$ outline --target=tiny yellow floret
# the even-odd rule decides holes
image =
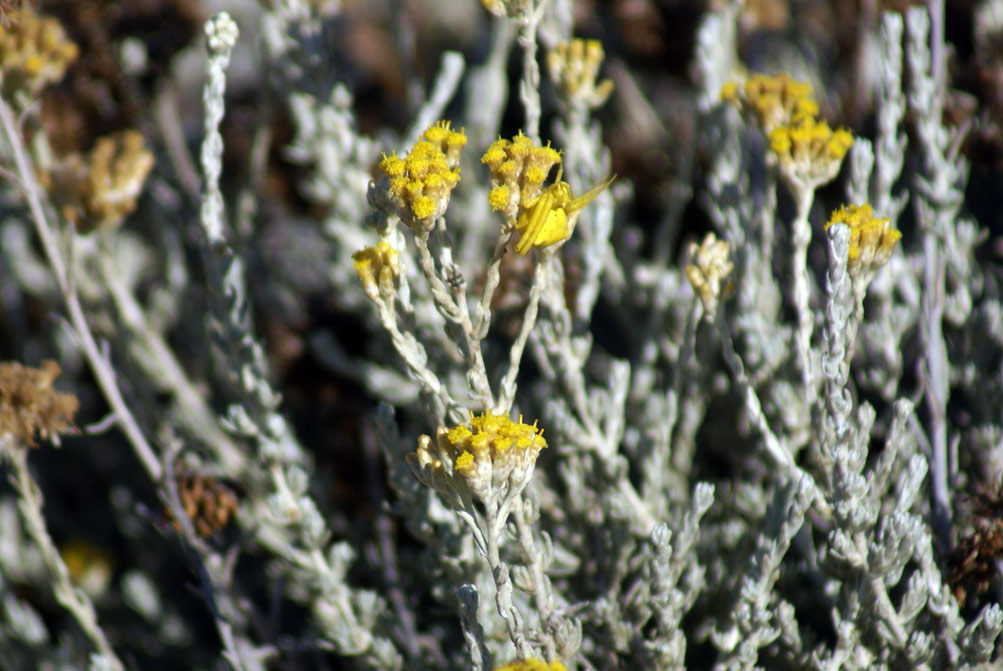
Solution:
[[[388,157],[384,152],[383,158],[379,164],[379,168],[389,177],[398,177],[403,175],[405,171],[405,164],[403,160],[396,156],[396,152],[392,152]]]
[[[763,132],[768,135],[779,126],[792,124],[807,116],[814,116],[818,114],[818,105],[813,96],[813,90],[810,83],[796,80],[786,73],[774,76],[758,73],[751,76],[742,84],[735,82],[726,83],[722,88],[720,94],[722,100],[735,104],[742,110],[753,114]]]
[[[431,198],[427,196],[421,196],[414,199],[412,203],[412,210],[416,218],[420,220],[429,218],[434,214],[436,202]]]
[[[475,460],[472,453],[465,451],[457,458],[454,467],[456,471],[461,472],[469,471],[473,468]]]
[[[451,128],[451,122],[442,120],[437,122],[423,133],[422,139],[435,146],[445,157],[446,161],[450,168],[454,168],[458,165],[460,153],[467,141],[465,134],[463,130],[456,131]]]
[[[509,187],[505,185],[502,185],[491,189],[488,200],[489,204],[494,211],[500,211],[507,207],[510,201],[511,191]]]

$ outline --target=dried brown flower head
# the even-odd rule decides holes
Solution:
[[[121,225],[125,217],[135,209],[137,199],[154,164],[153,154],[146,148],[142,134],[133,129],[99,138],[91,151],[85,157],[76,152],[63,160],[43,181],[60,207],[65,218],[76,225],[78,232],[87,233],[97,229],[110,229]]]
[[[235,493],[225,485],[211,476],[196,474],[185,474],[178,479],[178,494],[185,513],[191,521],[197,534],[203,538],[207,538],[221,531],[238,509],[238,501]],[[166,519],[171,522],[175,529],[180,531],[180,524],[176,521],[168,510],[165,514]]]
[[[946,564],[947,581],[959,603],[963,603],[970,589],[977,594],[985,593],[998,573],[997,564],[1003,557],[1003,481],[995,489],[981,488],[972,499],[972,531],[960,540],[958,544],[948,556]]]
[[[29,368],[15,362],[0,362],[0,437],[12,436],[17,440],[36,447],[35,435],[58,444],[58,435],[76,432],[72,419],[78,407],[78,400],[74,395],[57,392],[52,387],[52,383],[61,371],[57,363],[48,360],[43,362],[41,368]]]

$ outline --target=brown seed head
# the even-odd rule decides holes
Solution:
[[[0,363],[0,437],[11,436],[32,446],[37,446],[36,435],[44,439],[51,439],[58,444],[58,435],[76,432],[72,419],[78,407],[78,400],[74,395],[56,392],[52,387],[53,380],[62,372],[56,362],[49,360],[43,362],[41,368],[29,368],[15,362]]]

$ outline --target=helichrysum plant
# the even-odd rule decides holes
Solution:
[[[533,0],[367,3],[319,0],[139,3],[0,3],[0,626],[0,671],[126,669],[585,671],[644,670],[987,671],[1003,665],[1003,287],[996,185],[1003,182],[1001,1],[904,3],[592,2]]]

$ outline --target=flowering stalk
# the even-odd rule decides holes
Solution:
[[[51,539],[42,512],[41,494],[29,471],[27,463],[27,449],[8,436],[1,436],[0,441],[9,443],[3,448],[14,470],[14,484],[19,496],[19,509],[27,531],[40,550],[47,569],[53,581],[52,587],[55,598],[74,618],[100,654],[110,660],[114,671],[123,671],[124,666],[117,656],[97,620],[95,609],[87,593],[72,584],[67,567]]]
[[[549,580],[545,574],[545,567],[536,540],[532,524],[529,518],[525,497],[521,497],[513,508],[512,513],[516,527],[516,538],[520,556],[528,569],[532,585],[532,592],[543,629],[539,634],[548,659],[554,659],[557,655],[556,646],[552,632],[554,612],[554,599]]]
[[[445,319],[456,326],[461,335],[464,345],[464,354],[470,375],[468,378],[479,405],[486,408],[494,407],[494,402],[480,345],[482,337],[474,327],[466,303],[465,283],[458,267],[454,263],[446,272],[450,273],[448,288],[437,272],[428,244],[428,232],[416,231],[414,238],[415,246],[418,252],[419,265],[428,283],[437,308]]]
[[[392,302],[381,301],[377,303],[380,322],[390,335],[393,346],[427,393],[438,402],[439,406],[434,415],[443,416],[456,421],[462,418],[464,411],[461,405],[454,400],[445,385],[440,382],[438,377],[426,364],[427,358],[422,347],[412,335],[403,333],[399,328],[396,311]]]
[[[502,260],[506,253],[514,232],[514,227],[506,226],[501,232],[495,244],[491,259],[488,263],[485,272],[484,287],[480,299],[475,307],[475,313],[473,330],[475,337],[482,339],[486,336],[490,326],[492,316],[491,309],[491,303],[501,279],[500,269]]]
[[[497,509],[493,510],[489,509],[486,513],[486,521],[488,529],[497,529],[496,533],[488,531],[486,538],[486,552],[485,557],[495,583],[496,591],[496,605],[499,613],[505,622],[508,630],[509,636],[515,648],[517,657],[523,658],[529,656],[530,648],[526,639],[524,629],[524,620],[521,614],[512,601],[513,593],[513,586],[508,565],[501,561],[499,550],[499,538],[504,523]]]
[[[829,231],[834,224],[847,226],[845,271],[853,297],[851,314],[846,314],[845,335],[846,342],[842,345],[843,357],[847,363],[852,359],[856,332],[863,318],[864,302],[867,289],[878,270],[886,264],[901,235],[899,231],[890,227],[890,219],[875,215],[869,204],[844,206],[832,214],[825,228]]]
[[[598,123],[591,121],[591,111],[603,105],[612,93],[615,84],[609,79],[597,81],[598,72],[605,56],[601,43],[597,40],[574,39],[560,42],[547,55],[548,70],[558,96],[563,118],[555,122],[555,135],[565,148],[562,159],[565,172],[578,177],[587,183],[597,182],[608,172],[609,152],[602,143],[601,130]],[[613,209],[610,204],[610,196],[606,193],[586,221],[579,238],[583,260],[583,275],[576,294],[575,317],[584,322],[591,314],[599,295],[601,274],[611,271],[622,282],[610,241],[613,221]]]
[[[549,382],[562,390],[568,401],[575,420],[581,430],[577,437],[578,445],[593,453],[602,463],[616,458],[621,437],[615,428],[603,422],[604,416],[596,416],[589,398],[590,391],[583,370],[588,351],[576,346],[572,339],[572,317],[559,282],[550,281],[542,298],[548,312],[546,327],[535,332],[539,342],[536,349],[537,361]],[[631,522],[636,533],[647,536],[658,522],[651,503],[643,498],[623,472],[613,485],[616,495],[621,496],[632,512]],[[558,258],[551,260],[554,277],[563,277],[563,271]],[[619,398],[610,406],[612,414],[623,399]]]
[[[909,104],[919,120],[917,132],[923,151],[923,162],[917,210],[919,220],[923,227],[923,294],[921,302],[920,333],[925,352],[922,373],[929,420],[928,432],[932,450],[932,492],[935,527],[939,545],[944,548],[950,547],[951,508],[948,467],[947,406],[951,390],[950,379],[951,369],[943,327],[946,299],[947,243],[956,242],[957,217],[964,197],[963,188],[968,168],[963,159],[955,153],[959,144],[941,123],[942,96],[944,95],[942,39],[943,3],[931,0],[930,5],[933,15],[934,37],[932,49],[929,40],[931,18],[925,9],[917,7],[910,10],[906,16],[908,36],[907,58],[911,82]]]
[[[531,332],[536,323],[540,300],[547,282],[553,254],[553,250],[540,250],[541,258],[535,266],[532,284],[530,290],[529,301],[525,310],[519,332],[509,351],[509,367],[500,385],[500,395],[496,412],[507,414],[510,410],[514,400],[517,387],[516,380],[520,368],[523,352]]]
[[[548,0],[529,0],[517,17],[519,28],[519,43],[523,50],[523,76],[520,82],[520,99],[523,104],[525,113],[525,129],[528,137],[539,143],[540,120],[542,113],[541,99],[539,94],[540,70],[537,58],[537,32]]]
[[[469,426],[461,424],[451,428],[438,426],[435,438],[425,435],[419,438],[417,451],[407,455],[407,460],[418,480],[438,493],[445,504],[455,511],[470,528],[479,551],[487,561],[496,587],[496,604],[499,613],[504,620],[518,656],[525,657],[529,654],[529,647],[525,637],[523,617],[512,601],[513,585],[508,566],[501,560],[499,544],[511,511],[520,505],[520,497],[532,478],[535,463],[540,451],[548,446],[539,427],[510,420],[507,415],[488,412],[469,419]]]
[[[159,481],[162,475],[161,465],[154,449],[147,441],[126,403],[116,380],[116,375],[110,364],[102,353],[87,323],[72,276],[49,222],[34,168],[29,158],[11,108],[6,101],[0,98],[0,125],[7,140],[35,227],[64,302],[75,334],[97,382],[117,421],[147,473],[153,481]]]
[[[696,446],[696,441],[689,441],[685,449],[673,449],[673,439],[679,416],[679,405],[684,393],[685,380],[689,378],[698,362],[695,356],[697,330],[700,320],[702,307],[698,298],[694,297],[687,312],[686,323],[681,350],[675,362],[672,379],[672,388],[666,393],[669,398],[669,412],[665,420],[663,443],[657,447],[657,461],[644,471],[646,479],[656,480],[669,470],[667,462],[671,455],[672,470],[687,476],[692,468],[693,462],[693,452]],[[648,494],[647,489],[642,489],[646,499]],[[649,472],[656,468],[658,472]]]

